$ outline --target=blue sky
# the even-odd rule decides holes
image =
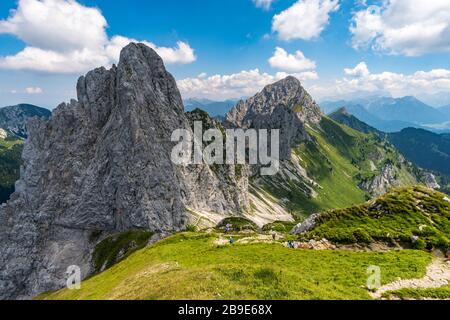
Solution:
[[[265,7],[251,0],[185,0],[135,0],[121,1],[99,0],[1,0],[0,8],[0,106],[25,102],[37,104],[52,109],[59,103],[75,97],[76,78],[98,64],[108,66],[116,58],[105,47],[115,49],[126,40],[115,43],[112,39],[116,36],[148,42],[160,49],[169,69],[179,81],[180,90],[185,97],[194,96],[221,99],[251,95],[268,83],[288,74],[296,75],[317,99],[350,97],[361,94],[414,95],[436,104],[445,103],[450,91],[450,1],[436,0],[435,4],[422,0],[353,1],[349,0],[275,0]],[[90,53],[79,64],[73,57],[87,48]],[[85,25],[82,29],[70,25],[69,19]],[[25,52],[25,59],[21,52],[29,47],[40,51]],[[177,48],[178,41],[186,45],[184,49]],[[64,17],[71,10],[77,14]],[[282,49],[275,58],[275,48]],[[420,7],[428,2],[426,10]],[[276,25],[277,15],[281,24]],[[43,10],[49,14],[42,16]]]

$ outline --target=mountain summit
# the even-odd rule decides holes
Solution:
[[[309,139],[305,127],[306,123],[317,124],[322,120],[322,114],[319,107],[309,94],[302,86],[299,80],[289,75],[288,77],[273,84],[267,86],[259,93],[245,101],[241,101],[227,114],[226,123],[232,127],[262,129],[280,129],[280,136],[281,148],[280,152],[282,159],[289,159],[291,155],[291,146],[297,142],[299,142]]]

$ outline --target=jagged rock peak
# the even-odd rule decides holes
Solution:
[[[226,125],[232,127],[263,129],[281,129],[281,156],[284,160],[290,158],[291,151],[290,148],[294,144],[309,138],[305,128],[306,123],[317,124],[322,120],[322,114],[319,107],[309,94],[302,86],[299,80],[294,77],[290,76],[273,84],[267,86],[259,93],[245,101],[241,101],[227,114],[226,121]]]
[[[306,90],[302,86],[299,80],[293,76],[289,76],[273,84],[268,85],[259,93],[245,101],[241,101],[227,114],[227,122],[238,127],[247,127],[251,126],[252,119],[256,116],[269,115],[278,112],[286,112],[290,111],[295,114],[298,119],[302,122],[311,122],[316,123],[320,122],[322,115],[319,107]]]
[[[119,63],[130,64],[136,64],[136,62],[145,62],[153,69],[161,71],[166,72],[162,58],[156,53],[156,51],[142,43],[136,43],[132,42],[126,46],[121,50]]]
[[[302,86],[300,81],[296,78],[292,76],[287,76],[287,77],[272,84],[266,86],[263,90],[263,91],[270,92],[268,91],[278,92],[282,91],[290,93],[294,93],[300,90],[304,90]]]

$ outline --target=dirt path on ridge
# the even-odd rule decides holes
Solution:
[[[433,262],[427,268],[427,273],[423,278],[419,279],[411,279],[399,280],[385,285],[381,287],[375,292],[371,292],[370,295],[375,299],[380,299],[384,293],[408,288],[415,289],[433,289],[442,287],[448,285],[450,282],[450,262],[446,261],[442,254],[440,254],[434,258]]]

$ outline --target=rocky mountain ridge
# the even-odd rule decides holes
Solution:
[[[417,178],[410,165],[393,147],[381,140],[340,125],[322,114],[320,108],[296,78],[289,77],[267,87],[249,100],[239,102],[228,114],[225,122],[226,126],[242,128],[267,129],[281,129],[280,148],[282,162],[280,171],[276,176],[262,177],[254,174],[251,180],[251,191],[268,195],[274,197],[285,212],[302,216],[335,207],[343,207],[366,201],[367,197],[378,196],[387,192],[390,188],[417,183]],[[346,193],[335,190],[339,188],[346,188]]]

